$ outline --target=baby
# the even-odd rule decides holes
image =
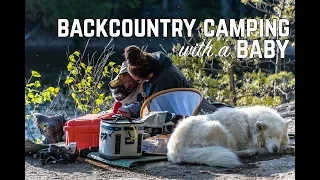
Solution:
[[[138,98],[140,93],[141,93],[141,84],[135,82],[133,78],[131,77],[127,71],[127,66],[126,62],[123,62],[122,66],[118,75],[116,78],[109,83],[109,86],[113,97],[116,101],[116,103],[114,107],[114,113],[118,113],[121,114],[126,117],[131,118],[138,118],[140,115],[140,109],[142,104],[141,99],[142,98]],[[117,110],[117,106],[121,106],[118,108]]]

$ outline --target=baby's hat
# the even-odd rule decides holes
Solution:
[[[111,81],[110,82],[109,84],[111,88],[114,88],[120,85],[122,85],[122,80],[121,82],[120,76],[121,74],[128,73],[127,66],[127,61],[123,61],[123,62],[118,75]]]

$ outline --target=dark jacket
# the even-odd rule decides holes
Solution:
[[[166,89],[177,88],[192,88],[192,86],[187,80],[183,74],[172,62],[171,58],[162,52],[156,52],[152,54],[157,58],[152,62],[151,67],[151,72],[153,72],[153,77],[149,80],[150,88],[150,93],[148,93],[148,96],[151,96],[153,94]],[[197,114],[209,114],[214,112],[218,109],[215,107],[205,99],[203,99],[198,110]]]
[[[190,88],[192,87],[183,74],[172,62],[171,58],[162,52],[155,52],[151,54],[153,54],[155,58],[150,64],[151,72],[153,73],[153,77],[149,79],[149,81],[144,83],[143,86],[144,92],[146,92],[147,97],[143,97],[139,93],[137,100],[142,101],[153,94],[163,90],[174,88]],[[112,95],[116,100],[121,101],[131,93],[126,91],[125,91],[123,86],[119,80],[118,75],[109,85]],[[201,103],[200,107],[198,110],[197,114],[213,113],[216,109],[214,106],[204,99]],[[120,74],[126,72],[127,72],[126,63],[124,62],[120,71]]]
[[[149,62],[151,67],[150,66],[152,74],[153,72],[153,76],[150,80],[149,78],[150,87],[150,91],[148,95],[149,96],[155,93],[166,89],[177,88],[187,88],[191,87],[189,82],[187,80],[183,74],[172,62],[171,58],[162,52],[157,52],[152,53],[155,57],[155,59],[151,62]]]

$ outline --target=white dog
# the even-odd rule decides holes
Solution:
[[[251,156],[257,153],[261,153],[294,152],[294,147],[288,145],[289,139],[287,132],[289,121],[285,121],[276,111],[270,108],[261,106],[253,106],[255,107],[231,108],[225,107],[220,109],[212,114],[192,116],[182,120],[177,126],[170,137],[167,147],[167,151],[168,160],[174,163],[179,163],[183,162],[190,163],[205,164],[211,166],[230,167],[228,168],[236,167],[242,164],[237,157],[247,156]]]

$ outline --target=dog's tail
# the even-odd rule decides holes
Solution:
[[[233,168],[242,165],[241,161],[240,163],[238,156],[235,153],[228,149],[223,147],[217,146],[212,146],[208,147],[200,147],[184,148],[174,153],[168,152],[168,160],[174,163],[186,162],[189,163],[205,164],[211,166],[217,166],[222,167]]]

